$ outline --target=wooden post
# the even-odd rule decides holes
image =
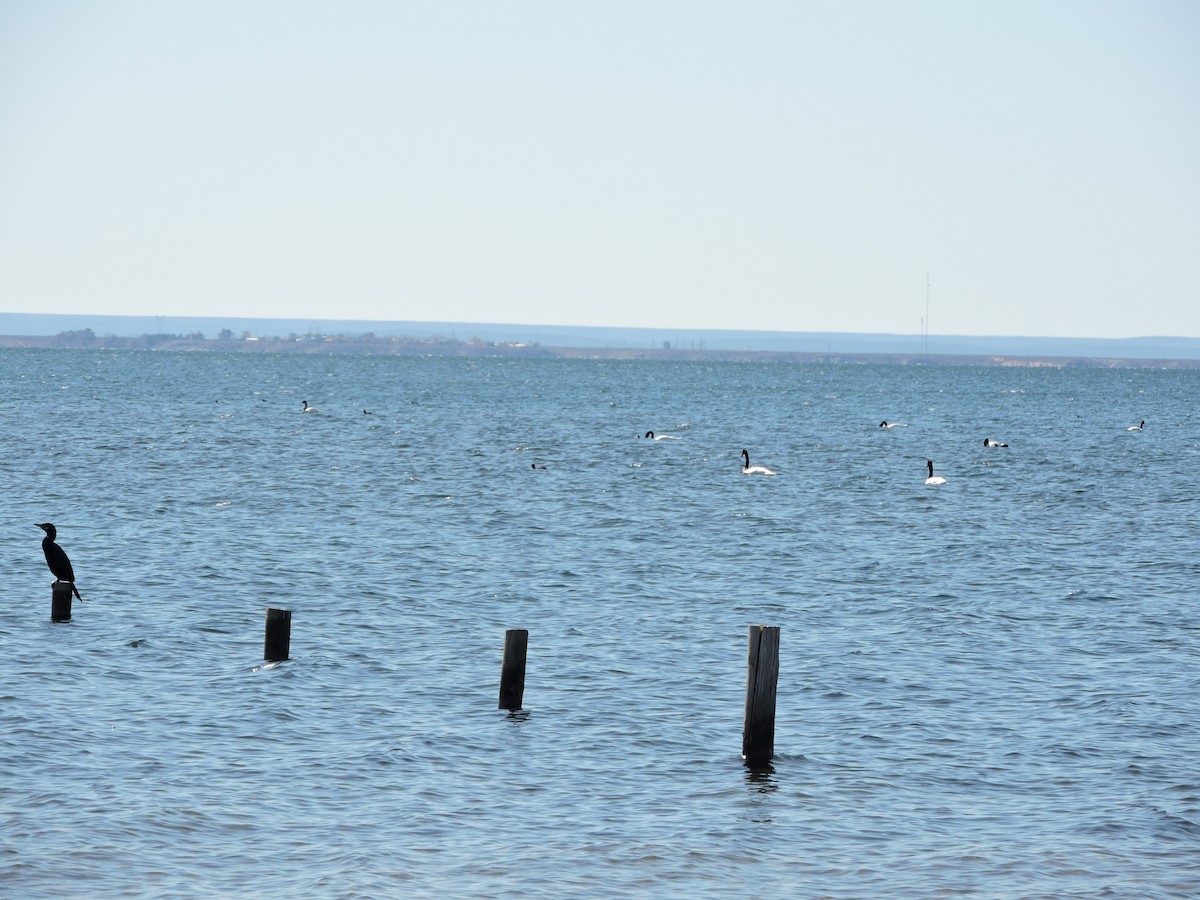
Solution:
[[[290,639],[291,611],[283,609],[267,608],[266,613],[266,619],[264,649],[264,660],[268,662],[282,661],[289,659]]]
[[[72,587],[70,583],[56,580],[52,586],[52,599],[51,622],[65,622],[71,620],[72,610]]]
[[[522,708],[528,638],[528,629],[510,629],[506,631],[502,665],[501,681],[498,708],[515,712]]]
[[[742,755],[748,767],[759,768],[767,766],[773,756],[777,682],[779,670],[779,649],[780,627],[759,625],[749,627],[748,663]]]

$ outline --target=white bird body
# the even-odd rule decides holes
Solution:
[[[669,434],[661,434],[657,435],[652,430],[645,433],[645,438],[658,441],[665,440],[680,440],[680,436]]]
[[[880,423],[880,428],[887,429],[898,427],[902,423],[890,422],[885,420]]]
[[[750,466],[748,451],[744,449],[742,453],[744,460],[744,465],[742,470],[743,474],[752,475],[760,475],[773,476],[777,473],[763,466]]]
[[[983,442],[985,447],[989,447],[1006,448],[1008,447],[1007,443],[996,441],[989,438],[985,438]]]
[[[932,460],[927,460],[928,472],[928,476],[924,483],[927,485],[939,485],[946,484],[947,480],[943,477],[933,475],[933,464]]]
[[[309,405],[307,400],[303,400],[302,403],[303,407],[301,412],[310,413],[317,413],[321,411],[317,407]]]
[[[1126,428],[1127,432],[1143,431],[1145,423],[1143,419],[1138,425],[1133,425]]]

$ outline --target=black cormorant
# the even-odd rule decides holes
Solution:
[[[42,523],[35,526],[42,529],[46,534],[42,542],[42,547],[48,567],[58,581],[70,584],[74,596],[82,602],[82,599],[75,585],[75,580],[72,565],[65,551],[55,542],[56,536],[56,529],[54,525],[49,523]]]

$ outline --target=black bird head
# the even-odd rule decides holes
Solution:
[[[50,523],[43,523],[35,525],[45,531],[48,538],[52,541],[56,539],[56,529],[54,525]]]

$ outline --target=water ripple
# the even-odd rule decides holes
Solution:
[[[1200,892],[1200,779],[1193,761],[1200,715],[1194,608],[1197,456],[1197,373],[418,359],[4,351],[9,519],[0,658],[0,894],[173,897],[284,893],[306,896],[744,896],[1194,896]],[[769,770],[747,772],[740,759],[747,626],[764,621],[783,630],[774,759]],[[31,522],[56,521],[87,598],[67,625],[48,622],[48,581]],[[530,629],[524,711],[495,709],[505,628]],[[291,660],[262,662],[264,606],[293,610]],[[781,471],[773,480],[741,476],[741,447]],[[1132,403],[1149,424],[1134,440],[1122,431]],[[928,457],[950,481],[936,491],[923,484]],[[983,430],[1011,444],[1001,455],[976,446]],[[680,440],[636,438],[656,425]],[[300,396],[326,411],[301,418]],[[879,433],[884,414],[908,426]]]

